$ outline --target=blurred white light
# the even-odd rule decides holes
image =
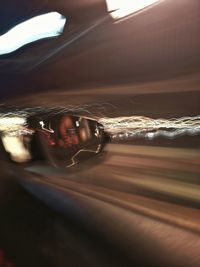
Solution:
[[[22,117],[1,117],[0,120],[0,131],[6,131],[19,129],[23,127],[26,123],[26,119]]]
[[[114,19],[120,19],[124,17],[128,16],[157,2],[159,2],[159,0],[106,0],[107,2],[107,6],[108,10],[113,18]]]
[[[28,150],[29,149],[26,149],[24,145],[23,138],[22,136],[15,136],[3,135],[2,137],[2,141],[6,151],[10,154],[11,159],[15,161],[16,162],[25,162],[30,160],[31,158],[31,156]]]
[[[113,118],[102,118],[98,121],[103,125],[105,131],[110,134],[114,138],[127,138],[131,137],[142,138],[147,138],[151,140],[157,137],[175,138],[180,136],[187,135],[200,135],[200,115],[196,115],[198,116],[190,117],[190,116],[178,118],[166,119],[154,119],[146,117],[140,116],[121,117]]]
[[[26,21],[19,24],[13,28],[3,35],[0,36],[0,55],[7,54],[12,52],[27,44],[44,38],[53,37],[57,36],[61,34],[65,26],[66,18],[60,14],[56,12],[52,12],[45,14],[34,17]]]
[[[24,125],[26,123],[26,119],[22,117],[3,117],[1,118],[0,119],[0,125]]]

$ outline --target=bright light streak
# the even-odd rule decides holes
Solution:
[[[159,2],[159,0],[106,0],[107,2],[107,6],[108,10],[113,18],[114,19],[120,19],[124,17],[128,16],[149,6],[157,2]]]
[[[60,14],[56,12],[52,12],[45,14],[34,17],[26,21],[19,24],[0,37],[0,55],[7,54],[12,52],[29,43],[45,38],[54,37],[60,35],[63,31],[66,22],[66,18]]]
[[[39,123],[44,131],[46,131],[50,133],[54,133],[54,132],[53,128],[52,130],[49,124],[49,129],[45,128],[45,123],[42,121],[39,122]]]
[[[188,135],[200,135],[200,115],[193,117],[185,117],[169,119],[154,119],[146,117],[140,116],[121,117],[113,118],[103,118],[98,121],[104,126],[105,131],[109,133],[113,138],[126,139],[136,138],[140,137],[149,139],[151,140],[155,138],[160,136],[171,139],[175,138],[179,136]]]

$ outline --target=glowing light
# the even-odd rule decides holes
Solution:
[[[157,2],[159,2],[159,0],[107,0],[107,6],[108,10],[113,18],[116,19],[120,19],[124,17],[128,16],[149,6]]]
[[[20,129],[26,124],[26,119],[22,117],[18,117],[14,116],[12,117],[0,117],[0,131],[6,131]]]
[[[139,137],[146,138],[151,140],[157,137],[163,137],[172,139],[184,135],[196,135],[200,134],[200,114],[199,116],[189,117],[173,118],[168,120],[166,119],[154,119],[146,117],[140,116],[121,117],[113,118],[103,118],[98,121],[104,126],[105,131],[109,133],[113,138],[118,139],[137,138]]]
[[[28,149],[25,148],[22,136],[15,136],[3,135],[2,137],[2,141],[5,149],[9,154],[12,160],[13,160],[16,162],[25,162],[30,160],[31,158],[31,156],[28,150]]]
[[[29,43],[45,38],[58,36],[63,31],[66,20],[62,15],[56,12],[52,12],[45,14],[34,17],[24,22],[19,24],[0,37],[0,55],[7,54],[12,52]]]

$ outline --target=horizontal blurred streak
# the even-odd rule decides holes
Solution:
[[[119,180],[124,180],[141,189],[151,191],[155,193],[164,194],[170,196],[200,203],[200,151],[193,149],[182,149],[166,148],[148,147],[124,146],[116,145],[107,148],[116,153],[118,150],[118,153],[113,155],[110,159],[107,160],[105,164],[115,166],[119,166],[119,171],[114,173],[114,176]],[[126,169],[127,167],[131,168],[133,172],[126,173]],[[134,174],[134,169],[136,169],[136,174]],[[123,170],[122,172],[120,169],[120,165]]]
[[[147,216],[152,216],[158,219],[164,220],[192,230],[200,232],[200,215],[197,210],[200,206],[200,182],[199,178],[200,170],[200,151],[193,149],[184,149],[138,146],[109,144],[107,147],[108,155],[102,164],[94,166],[90,167],[90,163],[83,167],[81,173],[72,172],[68,174],[64,171],[42,166],[33,166],[26,169],[32,173],[40,174],[42,178],[36,178],[36,182],[42,182],[49,183],[54,186],[68,189],[100,199],[111,202],[115,205],[119,205],[126,209],[130,208],[134,211],[143,213]],[[184,218],[188,218],[187,222]]]
[[[178,159],[183,159],[200,160],[200,150],[198,149],[187,149],[181,148],[153,147],[141,146],[127,145],[123,145],[120,144],[116,145],[111,145],[106,147],[105,149],[113,153],[119,153],[133,155],[153,157],[152,156],[162,157],[166,158],[166,156],[170,156],[171,158]]]
[[[197,209],[183,207],[168,203],[164,203],[132,194],[132,195],[114,190],[110,190],[102,186],[91,186],[94,177],[94,173],[90,172],[90,181],[83,183],[77,181],[75,176],[72,180],[59,178],[55,180],[51,175],[49,180],[43,178],[39,179],[33,179],[33,183],[26,179],[26,189],[52,207],[66,216],[75,218],[78,225],[85,227],[103,240],[113,248],[119,248],[118,253],[123,260],[127,257],[131,256],[131,264],[119,264],[119,266],[165,266],[165,263],[172,267],[186,267],[190,266],[194,267],[198,267],[200,262],[199,249],[199,214]],[[144,257],[140,255],[148,255],[148,257]],[[126,252],[124,258],[122,253]],[[109,181],[109,174],[108,179],[107,184]],[[111,264],[110,266],[117,266]]]
[[[192,165],[190,160],[188,165],[186,160],[182,162],[178,160],[176,161],[172,161],[170,157],[170,155],[166,155],[166,157],[162,160],[161,161],[158,157],[154,158],[146,158],[144,155],[144,158],[135,156],[134,158],[125,157],[121,156],[113,156],[111,161],[108,161],[107,164],[112,164],[112,161],[113,160],[117,165],[127,167],[131,166],[134,167],[144,168],[148,168],[153,169],[151,168],[162,169],[167,169],[172,171],[177,170],[187,171],[194,172],[200,172],[200,169],[199,162],[194,165],[193,163]]]
[[[181,206],[174,203],[166,202],[156,199],[140,195],[139,193],[134,194],[130,189],[126,191],[124,190],[117,190],[117,187],[113,186],[112,189],[111,183],[115,182],[116,183],[119,181],[115,180],[111,181],[111,174],[107,177],[102,177],[102,181],[95,182],[95,180],[91,173],[90,171],[87,177],[81,176],[87,180],[85,182],[77,181],[75,177],[72,177],[75,179],[63,179],[59,177],[55,180],[50,174],[47,179],[35,179],[35,182],[43,184],[50,185],[57,189],[61,187],[63,191],[69,191],[76,192],[87,197],[91,197],[94,199],[102,200],[107,203],[111,204],[113,207],[116,206],[128,211],[136,212],[149,217],[153,218],[157,220],[162,220],[168,223],[176,225],[187,229],[193,231],[200,233],[200,215],[195,208],[185,206]],[[190,216],[188,219],[188,215]],[[121,186],[122,189],[122,183]]]
[[[132,116],[128,117],[104,118],[99,119],[104,126],[105,131],[109,132],[114,139],[122,139],[127,140],[136,137],[141,137],[146,138],[151,140],[158,137],[163,137],[173,139],[179,136],[188,135],[195,135],[200,134],[200,116],[196,116],[192,117],[187,116],[179,118],[165,119],[154,119],[142,116]]]
[[[173,180],[171,180],[163,178],[162,179],[153,177],[149,176],[151,175],[145,176],[140,175],[142,176],[135,177],[131,182],[133,186],[136,186],[142,188],[145,190],[152,190],[153,192],[157,192],[167,194],[168,196],[179,197],[193,201],[198,201],[199,205],[200,203],[200,186],[196,184],[191,184]],[[121,178],[127,180],[126,179],[126,177],[125,177]],[[119,180],[121,177],[118,176]]]

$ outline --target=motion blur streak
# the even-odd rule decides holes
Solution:
[[[46,14],[45,14],[34,17],[16,26],[6,33],[4,35],[0,36],[0,55],[7,54],[13,52],[23,46],[29,43],[45,38],[54,37],[59,35],[63,31],[66,20],[62,15],[56,12],[51,12]]]
[[[200,193],[199,176],[200,168],[199,151],[196,149],[184,149],[156,147],[110,144],[105,148],[109,154],[102,164],[98,164],[90,168],[89,161],[87,166],[77,175],[76,171],[68,174],[66,179],[66,172],[61,170],[56,170],[50,167],[40,166],[31,166],[26,169],[36,174],[41,174],[40,178],[35,178],[35,182],[50,184],[55,187],[59,187],[70,190],[98,199],[103,199],[103,201],[125,209],[135,211],[143,214],[149,217],[152,217],[175,224],[181,227],[200,232],[200,217],[195,207],[200,204]],[[188,207],[193,205],[193,209]]]
[[[153,4],[157,2],[159,2],[159,0],[119,0],[107,0],[107,7],[109,12],[111,12],[111,16],[115,19],[120,19],[124,17],[132,14]]]
[[[200,115],[192,117],[186,117],[167,119],[154,119],[146,117],[140,116],[123,117],[111,118],[104,118],[100,119],[100,123],[104,124],[104,129],[111,134],[113,138],[120,138],[125,139],[135,137],[144,137],[149,139],[153,139],[157,137],[162,136],[168,138],[175,138],[175,137],[187,134],[188,135],[195,135],[200,134]]]
[[[17,116],[9,114],[1,114],[0,121],[0,125],[1,139],[5,149],[9,154],[12,160],[13,160],[17,162],[25,162],[30,160],[31,156],[27,148],[26,148],[24,140],[23,135],[27,136],[27,142],[28,140],[28,135],[32,134],[33,130],[27,128],[26,125],[26,118],[22,116]]]

